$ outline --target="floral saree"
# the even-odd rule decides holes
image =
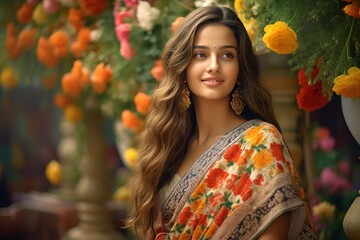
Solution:
[[[207,151],[198,158],[190,170],[180,179],[161,205],[161,213],[154,226],[157,231],[156,239],[252,239],[256,239],[277,217],[286,212],[290,212],[290,228],[288,232],[288,239],[316,239],[312,229],[310,215],[304,199],[304,193],[299,183],[299,178],[296,170],[293,165],[290,154],[282,136],[274,126],[259,120],[251,120],[237,127],[217,140]]]

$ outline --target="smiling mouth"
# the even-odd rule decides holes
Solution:
[[[215,83],[219,83],[224,81],[222,79],[214,78],[209,78],[207,79],[203,79],[202,82]]]
[[[224,82],[221,80],[202,80],[202,82],[211,82],[211,83]]]

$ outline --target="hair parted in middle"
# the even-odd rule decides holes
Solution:
[[[259,71],[257,59],[253,51],[252,44],[242,23],[236,14],[231,8],[223,6],[210,6],[196,9],[187,15],[165,46],[162,53],[163,69],[164,73],[163,78],[157,89],[153,92],[151,110],[147,117],[144,129],[139,138],[139,156],[137,173],[132,184],[136,186],[133,193],[134,201],[133,212],[127,224],[140,236],[146,236],[152,227],[157,211],[157,194],[164,185],[171,180],[185,155],[189,140],[196,127],[196,122],[193,104],[184,112],[179,100],[183,85],[186,80],[186,69],[191,61],[195,36],[199,27],[212,23],[219,23],[228,26],[233,32],[238,44],[239,75],[237,81],[240,85],[246,107],[240,116],[248,120],[257,118],[269,122],[281,130],[273,114],[270,94],[259,84]]]

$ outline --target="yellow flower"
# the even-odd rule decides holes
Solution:
[[[65,117],[68,121],[73,122],[78,122],[82,120],[83,118],[83,113],[82,109],[75,105],[71,104],[65,108]]]
[[[288,26],[285,22],[280,21],[276,22],[277,23],[267,25],[264,29],[265,33],[264,37],[263,35],[263,40],[268,48],[280,54],[289,54],[293,52],[298,48],[297,35],[295,31]]]
[[[138,155],[138,153],[136,149],[134,148],[130,148],[126,150],[123,155],[125,164],[131,168],[133,168],[135,166]]]
[[[259,153],[255,154],[252,160],[253,162],[254,167],[257,169],[263,169],[268,166],[268,165],[272,163],[273,157],[270,151],[266,150],[261,150]]]
[[[333,219],[335,210],[336,209],[335,205],[329,203],[325,201],[323,202],[322,202],[317,205],[313,206],[312,211],[314,216],[316,216],[322,219],[330,220]]]
[[[124,186],[117,188],[116,191],[115,191],[113,196],[114,200],[122,202],[129,202],[130,198],[130,192],[129,188],[128,188]]]
[[[51,160],[46,167],[45,172],[45,174],[50,183],[54,185],[58,185],[60,183],[62,175],[62,170],[61,165],[58,161],[54,160]]]
[[[348,69],[348,74],[350,75],[341,75],[335,78],[334,83],[335,83],[332,89],[335,93],[339,95],[343,95],[350,98],[360,98],[360,69],[356,67],[350,67],[352,68]]]
[[[242,22],[252,42],[255,39],[256,35],[256,22],[255,18],[252,17],[250,18],[249,19],[245,17],[244,10],[246,8],[245,4],[243,0],[235,0],[234,4],[234,8],[239,18]]]
[[[0,78],[0,83],[2,87],[6,90],[8,90],[14,88],[18,83],[18,77],[14,69],[10,68],[4,68],[1,73]]]
[[[32,16],[32,19],[35,23],[39,25],[43,25],[47,23],[49,20],[49,16],[45,11],[43,7],[43,4],[38,4],[35,9]]]

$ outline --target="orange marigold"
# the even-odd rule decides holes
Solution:
[[[139,94],[138,92],[134,98],[134,102],[136,107],[136,110],[142,114],[147,114],[149,110],[151,102],[151,97],[145,93],[139,92]]]
[[[62,89],[64,93],[69,95],[75,97],[79,96],[83,88],[82,87],[79,80],[73,75],[68,73],[62,76],[61,83]]]
[[[288,26],[285,22],[279,21],[268,25],[264,27],[265,35],[263,36],[263,40],[268,48],[280,54],[289,54],[293,52],[298,48],[297,35],[295,31]]]
[[[348,75],[341,75],[335,78],[334,83],[333,89],[332,89],[336,94],[345,96],[349,98],[360,98],[360,69],[357,67],[352,67],[348,69]]]
[[[66,57],[67,53],[68,41],[69,38],[67,33],[63,31],[59,30],[55,32],[50,36],[49,41],[53,47],[55,56],[59,58],[61,58]]]
[[[36,53],[37,53],[37,57],[40,63],[41,63],[47,67],[50,68],[56,67],[58,64],[58,59],[55,55],[54,51],[50,43],[46,38],[42,37],[40,37],[40,38],[38,41]]]
[[[77,79],[82,87],[83,87],[89,83],[90,79],[90,75],[88,70],[84,67],[82,62],[80,60],[76,60],[73,64],[73,66],[71,70],[71,74]]]
[[[20,49],[27,50],[31,49],[34,43],[36,34],[37,34],[38,30],[36,28],[32,28],[30,29],[24,29],[19,33],[18,38],[18,45]]]
[[[353,2],[349,4],[344,7],[343,11],[348,15],[355,18],[360,18],[360,12],[359,7],[355,4],[357,3]]]
[[[95,92],[99,94],[103,93],[106,90],[107,84],[112,78],[112,72],[111,68],[107,67],[106,67],[104,63],[99,63],[95,69],[91,80],[92,86]]]
[[[153,77],[158,81],[161,81],[163,76],[163,70],[162,61],[160,60],[156,60],[154,63],[154,67],[152,68],[150,72]]]
[[[78,4],[79,3],[81,8],[84,10],[85,14],[89,16],[93,16],[100,15],[108,6],[108,0],[101,0],[103,1],[95,0],[78,0]]]
[[[88,28],[84,27],[78,32],[76,41],[71,45],[71,52],[73,53],[74,57],[79,58],[83,52],[87,50],[91,39],[91,30]]]
[[[17,19],[21,24],[25,24],[30,22],[32,18],[32,15],[34,10],[33,6],[26,2],[24,2],[20,8],[18,10],[16,14]]]
[[[21,54],[21,50],[18,45],[18,39],[16,33],[16,29],[14,23],[10,22],[7,26],[5,42],[5,44],[7,52],[12,59],[14,59],[18,58]]]
[[[171,32],[174,32],[183,21],[184,19],[184,17],[177,17],[171,24],[171,29],[170,27]]]
[[[71,8],[69,11],[68,18],[67,18],[68,20],[76,30],[77,31],[79,31],[83,26],[83,11],[81,9]]]
[[[136,132],[138,132],[141,130],[142,126],[142,120],[137,117],[132,111],[128,110],[124,110],[121,115],[122,122],[124,126],[128,129],[132,130]]]

